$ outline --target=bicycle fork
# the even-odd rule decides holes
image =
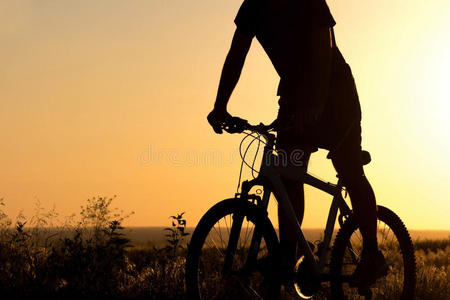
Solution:
[[[232,218],[233,218],[232,224],[230,232],[230,235],[227,247],[226,252],[223,269],[221,273],[226,274],[231,270],[234,257],[238,244],[240,233],[242,226],[244,215],[242,214],[234,214]]]
[[[243,221],[245,214],[233,214],[233,223],[231,227],[229,240],[226,252],[223,270],[223,273],[227,273],[231,270],[234,257],[237,248]],[[244,270],[251,270],[256,263],[259,250],[261,245],[261,241],[263,237],[262,232],[259,227],[257,222],[255,220],[255,226],[250,244],[249,250],[246,261],[244,266]],[[265,189],[262,201],[258,204],[262,209],[267,210],[268,203],[270,198],[271,191]],[[246,182],[243,186],[243,192],[242,197],[246,201],[248,197],[248,190],[257,182]]]
[[[253,266],[256,264],[258,254],[261,244],[262,236],[262,232],[258,225],[256,221],[254,231],[251,242],[247,259],[246,264],[246,268]],[[265,211],[267,211],[267,209],[270,197],[271,191],[267,189],[265,189],[261,204],[260,203],[261,208]]]

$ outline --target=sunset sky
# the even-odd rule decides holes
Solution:
[[[186,211],[188,226],[195,226],[202,214],[217,201],[234,196],[240,167],[237,151],[242,135],[215,135],[205,120],[215,98],[222,65],[235,29],[233,21],[242,0],[33,0],[1,0],[0,5],[0,196],[6,204],[5,212],[14,218],[21,211],[31,217],[36,200],[49,209],[54,206],[63,216],[77,213],[90,197],[118,195],[114,204],[125,211],[136,212],[125,224],[135,226],[163,226],[169,224],[168,215]],[[327,0],[337,23],[335,28],[339,47],[353,69],[363,111],[363,147],[372,153],[372,163],[364,169],[373,186],[379,203],[396,211],[408,227],[414,229],[450,229],[450,203],[448,190],[450,183],[450,2],[446,0]],[[277,75],[258,42],[254,40],[239,83],[230,101],[229,112],[254,122],[271,122],[277,114]],[[319,227],[324,225],[331,198],[321,192],[307,189],[304,227]],[[332,182],[336,181],[335,172],[322,149],[311,159],[310,172]],[[271,204],[272,217],[276,203]]]

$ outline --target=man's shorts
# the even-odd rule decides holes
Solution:
[[[289,95],[282,95],[279,100],[279,111],[277,121],[279,130],[278,135],[278,143],[279,147],[291,147],[294,145],[312,145],[316,147],[330,150],[332,154],[343,151],[348,151],[356,153],[361,151],[361,110],[357,91],[353,75],[350,67],[347,63],[337,47],[333,47],[333,57],[330,87],[328,93],[329,95],[323,112],[320,121],[316,124],[307,128],[300,134],[293,129],[296,110],[307,109],[308,102],[304,99],[308,99],[309,91],[306,86],[299,83],[299,86],[305,86],[305,90],[293,96]]]
[[[289,101],[282,97],[279,101],[280,106],[277,119],[277,128],[278,132],[277,139],[277,147],[280,149],[291,149],[295,147],[302,149],[308,149],[312,152],[316,152],[318,147],[329,150],[331,155],[344,152],[352,153],[359,157],[361,150],[361,132],[360,117],[357,115],[341,115],[339,120],[334,121],[327,117],[326,113],[318,123],[314,126],[307,128],[302,132],[297,132],[294,128],[295,108],[290,105]]]

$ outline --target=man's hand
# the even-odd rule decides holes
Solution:
[[[223,132],[222,129],[226,119],[232,116],[224,109],[219,109],[215,108],[208,114],[207,119],[209,123],[217,134],[221,134]]]
[[[294,122],[295,130],[298,132],[303,132],[308,130],[308,128],[314,127],[318,122],[321,119],[324,108],[323,104],[318,106],[316,106],[303,109],[297,111],[294,116]]]

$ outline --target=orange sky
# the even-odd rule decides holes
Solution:
[[[89,197],[118,195],[115,204],[126,211],[136,211],[126,224],[145,226],[167,225],[169,214],[185,211],[189,226],[194,226],[206,209],[219,200],[234,195],[239,168],[236,152],[241,135],[214,135],[205,118],[213,104],[221,69],[235,27],[232,21],[242,0],[139,0],[133,1],[103,0],[89,1],[5,0],[0,2],[0,62],[0,198],[4,198],[7,213],[14,217],[21,209],[29,217],[38,198],[45,207],[54,207],[63,215],[75,214]],[[450,2],[446,0],[379,0],[375,1],[329,0],[329,5],[337,22],[336,33],[341,50],[352,67],[360,95],[363,112],[363,146],[372,153],[373,162],[365,168],[380,203],[394,209],[411,229],[450,229],[447,185],[450,181],[450,133],[449,128],[450,102]],[[255,122],[273,120],[277,111],[277,75],[258,43],[254,41],[240,81],[229,105],[230,112]],[[305,227],[318,227],[324,224],[330,198],[322,193],[307,189]],[[311,161],[311,173],[334,182],[334,173],[325,151],[319,151]]]

